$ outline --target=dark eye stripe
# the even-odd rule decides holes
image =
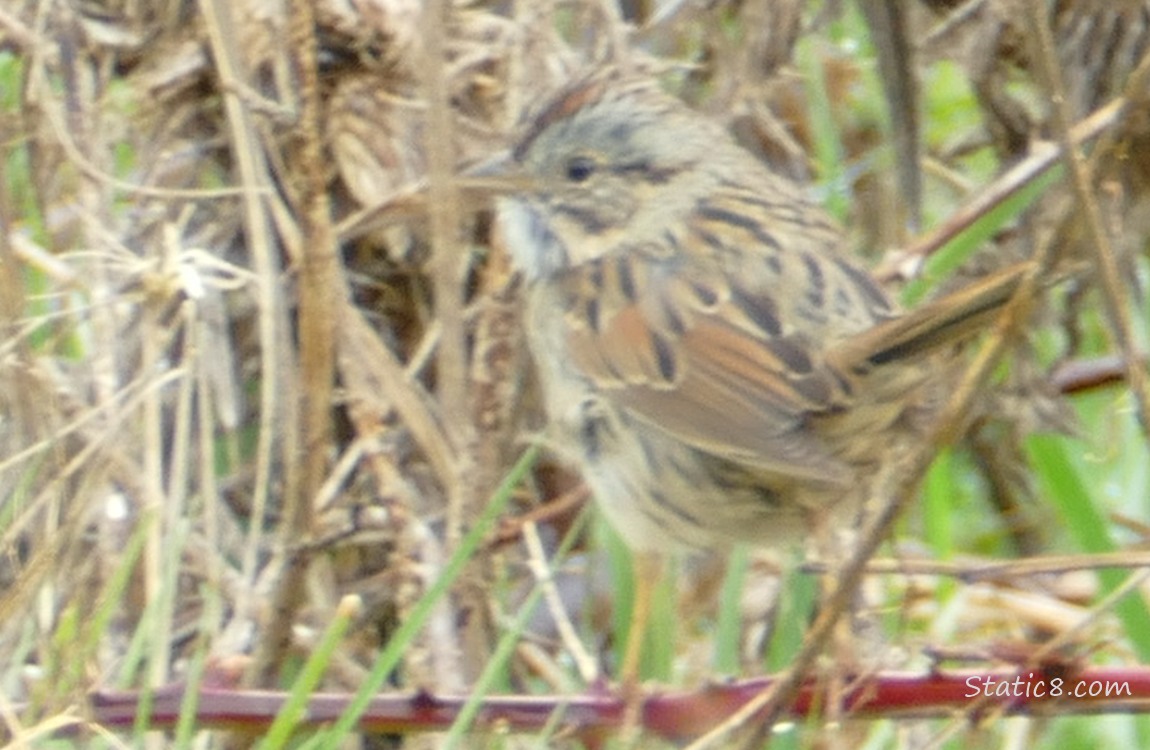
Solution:
[[[681,166],[662,168],[656,168],[646,160],[638,160],[638,161],[623,163],[613,167],[611,171],[616,174],[626,177],[635,177],[648,183],[657,185],[668,183],[686,167]]]

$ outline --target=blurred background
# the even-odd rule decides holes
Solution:
[[[509,145],[546,94],[594,66],[626,60],[729,128],[756,157],[805,184],[847,229],[850,246],[907,305],[1037,252],[1051,253],[1061,284],[1044,287],[954,446],[940,450],[915,505],[866,575],[858,614],[882,634],[876,652],[827,655],[862,670],[1015,664],[1054,640],[1059,664],[1123,665],[1150,662],[1150,620],[1137,567],[1150,535],[1145,369],[1150,171],[1150,4],[1144,0],[920,0],[539,0],[533,1],[9,0],[0,12],[0,737],[13,746],[247,746],[260,731],[209,732],[194,721],[174,735],[110,728],[86,709],[91,691],[184,684],[290,689],[316,652],[323,675],[300,691],[422,690],[432,694],[586,695],[615,674],[628,625],[630,556],[594,512],[581,482],[539,445],[543,421],[518,319],[520,289],[491,230],[489,190],[459,173]],[[658,600],[642,672],[660,684],[690,689],[724,678],[765,674],[787,665],[817,600],[819,561],[742,550],[680,560]],[[776,742],[829,747],[1087,747],[1150,744],[1150,721],[1132,714],[1101,718],[808,722]],[[453,730],[473,747],[581,746],[557,726],[540,736],[495,735],[462,719]],[[323,747],[442,747],[442,734],[329,736]],[[1025,171],[1059,141],[1081,138],[1080,170]]]

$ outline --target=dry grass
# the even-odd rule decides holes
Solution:
[[[157,687],[200,676],[217,685],[287,687],[333,621],[349,628],[325,655],[322,690],[355,693],[374,674],[396,686],[440,693],[497,692],[581,693],[613,663],[624,606],[611,607],[628,562],[606,529],[585,533],[579,482],[543,457],[511,496],[496,491],[541,424],[518,322],[518,288],[503,256],[491,247],[482,191],[453,175],[510,143],[520,120],[547,92],[590,65],[625,58],[720,120],[774,167],[823,186],[827,202],[896,287],[921,268],[944,285],[1018,257],[1044,253],[1072,283],[1042,294],[994,382],[974,397],[968,440],[932,468],[920,506],[897,533],[898,560],[865,579],[903,664],[923,664],[928,647],[994,661],[1000,643],[1034,645],[1073,632],[1066,659],[1150,661],[1150,633],[1133,633],[1146,609],[1087,611],[1098,595],[1089,557],[1051,573],[1009,568],[991,577],[914,570],[916,559],[947,560],[1132,549],[1145,540],[1147,383],[1136,358],[1112,368],[1127,387],[1066,400],[1052,372],[1103,353],[1145,351],[1150,122],[1146,118],[1150,9],[1145,2],[1054,2],[1050,38],[1034,46],[1007,1],[921,3],[891,29],[837,3],[754,0],[739,3],[366,1],[302,3],[154,0],[102,4],[17,1],[0,11],[0,551],[0,719],[13,746],[43,746],[60,726],[87,726],[68,742],[102,742],[83,710],[91,689]],[[770,633],[779,578],[771,560],[688,562],[653,634],[647,674],[688,686],[728,670],[760,674],[806,620],[803,608]],[[938,228],[1026,154],[1037,138],[1068,144],[1073,124],[1120,95],[1131,103],[1054,185],[1015,203],[1000,201],[932,258],[885,250],[911,244],[917,219]],[[1036,506],[1036,495],[1060,502],[1031,472],[1046,456],[1025,435],[1076,421],[1081,441],[1072,469],[1100,506]],[[868,27],[880,52],[921,41],[918,58],[876,58],[863,39]],[[527,596],[543,596],[551,614],[516,619]],[[495,517],[491,502],[507,503],[498,532],[468,533]],[[567,562],[553,559],[569,529]],[[822,728],[847,746],[863,740]]]

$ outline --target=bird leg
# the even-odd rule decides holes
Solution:
[[[633,601],[628,632],[628,637],[620,674],[620,680],[624,686],[631,684],[638,684],[640,662],[645,635],[650,618],[653,595],[660,582],[663,570],[662,556],[656,553],[636,552],[633,561]]]

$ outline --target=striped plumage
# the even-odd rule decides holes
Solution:
[[[699,548],[737,540],[766,543],[799,537],[813,513],[839,502],[910,433],[907,417],[923,404],[929,354],[1006,299],[1018,274],[1007,274],[934,306],[930,321],[900,313],[867,273],[840,252],[841,235],[834,223],[791,182],[772,173],[734,143],[722,129],[651,85],[610,70],[573,84],[542,110],[513,154],[530,187],[500,201],[500,222],[506,244],[530,285],[526,325],[558,445],[577,463],[609,518],[633,547],[655,550],[671,542]]]

